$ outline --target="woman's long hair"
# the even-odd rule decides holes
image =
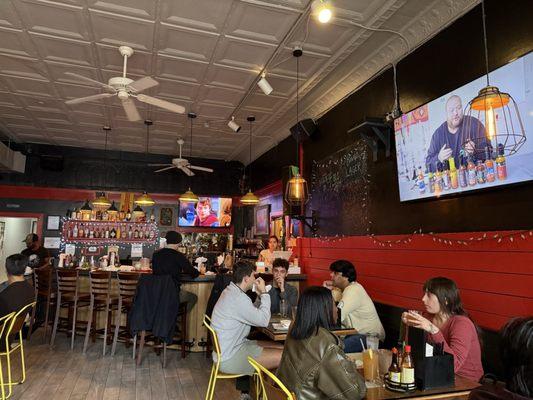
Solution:
[[[428,292],[433,294],[437,297],[442,312],[448,315],[467,315],[462,303],[457,286],[453,280],[443,277],[435,277],[426,281],[423,288],[424,292]]]
[[[501,353],[504,369],[506,385],[508,390],[522,396],[529,397],[533,397],[533,317],[527,317],[525,318],[516,318],[509,321],[503,328],[501,332]]]
[[[306,339],[316,334],[321,327],[329,330],[334,325],[333,302],[331,291],[325,287],[315,286],[311,286],[304,291],[299,299],[296,317],[289,335],[292,339],[301,340]]]

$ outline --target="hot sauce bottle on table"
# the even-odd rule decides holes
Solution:
[[[488,146],[486,146],[485,149],[485,159],[486,181],[489,182],[494,182],[495,180],[495,174],[494,161],[493,161],[491,152]]]
[[[411,355],[411,345],[405,345],[404,353],[401,365],[401,383],[406,384],[415,384],[414,364]]]
[[[502,144],[498,144],[498,155],[496,159],[496,163],[497,175],[499,180],[505,180],[507,177],[506,164],[506,160],[504,154],[504,147]]]
[[[452,156],[448,161],[450,166],[450,185],[452,189],[454,189],[458,188],[458,175],[457,170],[455,164],[455,160]]]
[[[450,177],[449,164],[449,160],[445,160],[443,164],[444,166],[442,177],[443,177],[443,186],[444,190],[449,190],[451,186],[450,183]]]
[[[463,188],[468,186],[467,173],[467,169],[466,162],[464,156],[460,155],[460,166],[458,174],[458,179],[460,187],[464,187]]]
[[[476,167],[473,160],[471,156],[468,159],[467,169],[468,173],[468,184],[471,186],[475,186],[477,182],[476,175]]]
[[[395,347],[392,350],[392,361],[390,366],[388,370],[389,378],[390,381],[397,383],[401,383],[401,369],[399,365],[398,358],[398,351]]]

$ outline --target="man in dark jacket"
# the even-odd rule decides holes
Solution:
[[[168,231],[165,236],[167,244],[166,247],[155,252],[152,259],[152,269],[154,275],[170,275],[179,293],[180,298],[180,302],[188,301],[187,311],[190,312],[197,301],[197,296],[191,292],[180,290],[181,282],[183,276],[188,276],[193,279],[199,276],[199,272],[191,264],[184,254],[178,251],[178,247],[182,240],[181,236],[178,232],[172,231]]]
[[[6,269],[8,280],[8,286],[0,294],[0,317],[8,314],[12,312],[17,312],[25,306],[34,301],[35,292],[33,287],[27,283],[24,277],[24,273],[28,263],[28,257],[21,254],[14,254],[6,258]]]

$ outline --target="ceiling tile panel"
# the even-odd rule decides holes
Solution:
[[[233,89],[222,88],[213,86],[209,86],[205,85],[201,89],[197,100],[200,102],[218,104],[227,106],[231,106],[235,107],[239,102],[244,95],[244,92]]]
[[[34,32],[39,32],[45,34],[78,39],[89,40],[89,33],[82,7],[56,3],[49,1],[44,1],[18,0],[15,4],[22,18],[27,29]]]
[[[28,57],[37,57],[37,52],[35,48],[24,31],[16,29],[4,28],[0,27],[0,53],[10,54]]]
[[[233,111],[233,107],[225,107],[216,105],[204,104],[199,104],[196,108],[196,112],[201,115],[208,119],[229,119]]]
[[[140,18],[155,20],[156,18],[156,6],[157,2],[153,1],[139,0],[87,0],[89,7],[95,9],[107,11],[121,15],[127,15]]]
[[[20,94],[25,94],[34,96],[49,97],[56,97],[56,91],[53,85],[48,81],[38,80],[34,79],[13,77],[8,77],[10,78],[5,80],[5,81],[10,88],[12,92]]]
[[[49,74],[50,79],[54,81],[74,84],[87,85],[91,84],[81,81],[74,77],[71,77],[65,74],[65,72],[70,72],[90,78],[95,80],[99,80],[98,72],[96,68],[78,66],[62,62],[45,61]]]
[[[171,1],[165,1],[161,2],[161,9],[160,13],[162,21],[172,24],[210,31],[218,31],[222,29],[227,16],[231,8],[233,0],[173,0]]]
[[[169,24],[161,24],[159,31],[159,39],[158,46],[161,53],[202,61],[209,61],[217,43],[218,38],[218,34],[168,25]]]
[[[16,97],[18,102],[22,105],[27,109],[31,111],[41,111],[60,112],[64,112],[67,108],[63,101],[55,98],[47,98],[37,97],[26,95],[18,95]]]
[[[171,80],[163,79],[158,79],[159,85],[154,88],[155,94],[157,96],[180,100],[193,101],[197,95],[200,85],[195,84],[191,83],[179,82]]]
[[[78,122],[83,122],[86,120],[91,120],[95,116],[100,116],[104,118],[106,117],[105,109],[103,104],[93,103],[88,103],[84,104],[72,105],[66,106],[76,115],[75,117]]]
[[[16,76],[44,80],[48,79],[48,73],[43,63],[34,59],[24,58],[12,56],[2,56],[2,60],[0,63],[0,74],[7,75]]]
[[[247,90],[259,72],[253,70],[238,68],[224,66],[215,64],[211,66],[207,72],[205,79],[206,84],[243,90]]]
[[[274,45],[238,39],[233,37],[224,37],[220,42],[214,57],[214,61],[221,64],[255,70],[259,72],[262,68],[275,49]]]
[[[89,42],[68,39],[49,36],[35,33],[31,33],[31,37],[43,60],[54,61],[85,66],[92,66],[96,65],[96,60],[94,56],[92,48]]]
[[[118,49],[118,46],[112,46],[100,44],[96,44],[96,48],[101,68],[108,70],[115,71],[114,76],[121,75],[123,68],[123,58]],[[138,76],[150,74],[152,62],[152,54],[144,51],[134,50],[134,54],[127,60],[127,74],[137,74]]]
[[[305,52],[299,59],[299,74],[300,78],[308,79],[320,68],[323,62],[329,58],[329,56],[316,54],[316,53]],[[292,49],[285,49],[276,59],[273,65],[278,65],[270,71],[273,73],[296,78],[296,62],[292,54]]]
[[[12,0],[2,0],[0,3],[0,26],[15,28],[21,28],[22,24],[20,19],[17,14]]]
[[[161,77],[171,79],[176,79],[182,81],[197,83],[200,83],[204,76],[209,64],[206,62],[195,61],[181,58],[173,57],[166,55],[160,55],[157,57],[155,74]]]
[[[18,101],[17,100],[17,96],[10,94],[12,93],[6,92],[0,92],[0,105],[8,107],[13,108],[19,107],[22,104]]]
[[[55,86],[57,89],[61,97],[66,99],[70,99],[89,96],[103,92],[100,88],[88,86],[78,85],[59,82],[56,82]],[[100,100],[94,100],[95,103],[100,103]]]

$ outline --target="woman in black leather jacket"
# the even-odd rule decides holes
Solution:
[[[364,380],[357,372],[354,364],[347,359],[343,350],[343,343],[337,336],[330,332],[330,328],[336,324],[337,315],[330,291],[323,287],[313,286],[305,290],[301,296],[298,305],[297,314],[286,340],[282,358],[277,375],[287,388],[296,394],[296,398],[300,400],[320,400],[324,399],[349,400],[360,400],[367,394]]]

